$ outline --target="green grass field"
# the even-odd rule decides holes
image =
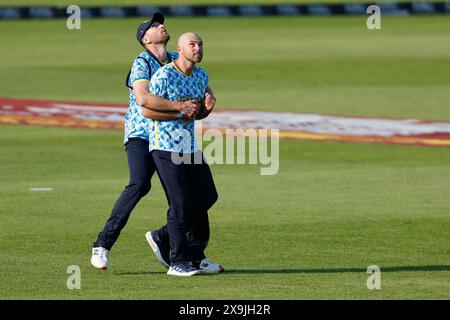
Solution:
[[[375,116],[408,117],[450,120],[450,39],[448,35],[450,20],[447,16],[415,17],[386,17],[382,19],[382,30],[367,30],[365,17],[228,18],[191,18],[167,19],[167,26],[173,38],[169,44],[170,50],[175,50],[176,39],[183,32],[190,30],[199,32],[205,40],[205,58],[202,64],[210,73],[211,84],[217,93],[221,108],[247,108],[268,110]],[[106,102],[127,104],[128,99],[124,80],[132,61],[141,49],[135,39],[135,29],[142,19],[103,19],[82,21],[81,30],[67,30],[64,19],[52,21],[0,22],[0,43],[8,43],[8,50],[0,50],[1,96]],[[32,50],[32,55],[24,47],[25,42]]]
[[[285,140],[280,142],[280,172],[274,176],[259,176],[259,166],[227,165],[211,166],[221,198],[210,213],[212,235],[207,254],[223,263],[227,270],[224,274],[181,279],[167,276],[150,251],[143,234],[165,222],[166,202],[158,179],[154,177],[152,193],[139,204],[111,253],[112,268],[104,273],[89,266],[90,246],[109,215],[114,202],[128,181],[128,173],[121,132],[0,125],[0,182],[0,299],[450,299],[450,251],[448,234],[450,227],[450,149]],[[168,19],[168,29],[174,35],[169,48],[174,49],[175,37],[186,30],[198,31],[205,39],[205,61],[201,64],[209,71],[218,99],[218,108],[236,108],[450,120],[450,57],[449,18],[442,16],[383,18],[381,31],[367,31],[364,18],[296,18]],[[128,101],[123,79],[133,58],[140,51],[133,36],[139,19],[83,21],[81,31],[67,31],[64,20],[0,22],[0,43],[8,43],[8,50],[0,50],[0,96],[123,103]],[[382,271],[381,290],[368,290],[366,268],[375,263]],[[81,290],[67,290],[68,265],[78,265],[81,269]],[[30,192],[33,187],[52,187],[53,192]]]

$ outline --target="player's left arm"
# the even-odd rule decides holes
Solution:
[[[202,102],[202,107],[200,111],[196,116],[196,120],[200,120],[205,118],[213,111],[215,104],[216,100],[213,96],[212,97],[208,91],[205,94],[204,105]]]
[[[212,90],[208,85],[205,94],[205,106],[208,110],[210,109],[211,111],[214,107],[216,102],[216,98]]]
[[[199,112],[196,116],[196,120],[200,120],[206,118],[213,110],[215,106],[216,102],[216,98],[212,90],[208,84],[206,88],[204,99],[202,101],[202,106]],[[208,74],[205,72],[206,83],[208,83]]]

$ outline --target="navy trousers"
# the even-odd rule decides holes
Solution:
[[[173,264],[205,259],[204,251],[208,243],[210,234],[208,211],[217,200],[218,198],[217,192],[210,169],[202,156],[201,164],[193,164],[194,154],[191,155],[191,164],[182,163],[177,165],[171,160],[172,153],[165,151],[155,150],[151,152],[156,168],[167,198],[169,206],[167,217],[167,225],[158,230],[160,239],[162,239],[168,234],[170,242],[170,262]]]
[[[141,198],[145,196],[151,189],[151,179],[156,169],[153,160],[149,151],[149,144],[146,140],[135,138],[130,138],[126,147],[130,176],[130,181],[116,202],[112,210],[110,218],[107,221],[103,229],[98,235],[97,239],[92,246],[96,247],[100,246],[110,250],[118,238],[122,229],[124,228],[132,211]]]
[[[136,138],[130,138],[126,148],[130,177],[129,183],[119,197],[112,210],[111,215],[107,221],[103,229],[98,235],[97,240],[93,243],[93,247],[103,247],[110,250],[118,238],[122,230],[125,226],[132,211],[141,198],[145,196],[151,189],[151,179],[156,170],[155,162],[149,150],[148,141]],[[209,237],[209,224],[207,211],[214,203],[217,199],[217,194],[209,168],[205,163],[201,168],[197,168],[200,174],[197,179],[199,181],[205,181],[205,189],[202,189],[197,197],[199,198],[198,211],[203,213],[197,221],[190,225],[186,233],[186,237],[188,242],[187,256],[192,257],[192,260],[201,260],[205,257],[204,253]],[[159,239],[168,247],[170,243],[169,236],[169,227],[166,225],[157,230]],[[162,183],[167,196],[166,184]],[[167,213],[168,220],[170,213],[170,207]],[[168,172],[165,168],[162,172]],[[206,188],[209,183],[210,187]]]

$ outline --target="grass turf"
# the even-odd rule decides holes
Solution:
[[[374,116],[408,117],[430,119],[450,120],[450,39],[448,35],[450,20],[445,16],[416,16],[412,17],[382,17],[382,30],[373,31],[366,28],[365,17],[216,18],[167,18],[167,26],[173,37],[168,47],[174,51],[177,36],[188,30],[198,31],[205,39],[205,57],[202,65],[210,74],[211,85],[216,92],[220,108],[247,108],[267,110]],[[141,50],[135,40],[135,28],[142,19],[99,19],[82,21],[82,30],[69,31],[65,27],[65,20],[16,22],[12,21],[0,22],[0,42],[8,44],[8,50],[0,51],[1,96],[127,103],[128,96],[123,82],[133,59]],[[24,43],[33,50],[24,49]]]
[[[450,299],[450,256],[448,232],[450,227],[448,191],[450,187],[450,153],[448,149],[359,144],[282,141],[280,148],[280,173],[274,176],[260,176],[258,166],[216,165],[212,168],[221,199],[210,213],[212,236],[207,252],[209,256],[224,263],[228,272],[224,274],[183,279],[166,276],[164,269],[155,259],[144,239],[144,232],[164,224],[166,204],[158,179],[154,177],[151,195],[139,203],[111,254],[112,267],[105,273],[89,266],[90,245],[103,225],[115,200],[128,179],[125,155],[120,149],[121,132],[0,125],[1,156],[1,213],[0,298],[5,299],[311,299],[412,299]],[[380,266],[382,273],[382,290],[368,291],[366,267],[373,264]],[[81,269],[81,290],[67,290],[66,285],[66,267],[77,264]],[[30,192],[29,188],[52,187],[53,192]]]
[[[449,211],[450,151],[446,149],[377,145],[294,141],[281,141],[280,171],[277,176],[261,177],[257,166],[212,166],[221,199],[211,213],[212,238],[208,250],[209,256],[226,264],[227,272],[218,276],[177,279],[166,276],[145,243],[144,232],[164,223],[166,202],[157,178],[150,195],[139,204],[111,254],[113,267],[107,273],[94,270],[89,264],[90,246],[109,215],[111,207],[128,179],[125,155],[121,148],[121,132],[1,125],[0,130],[2,149],[0,156],[0,210],[1,214],[0,299],[44,298],[81,299],[210,299],[421,298],[449,298],[450,258],[448,232],[450,226]],[[168,19],[168,27],[174,37],[184,31],[195,30],[205,37],[206,44],[204,67],[208,70],[221,108],[234,107],[272,110],[362,115],[411,117],[450,120],[449,60],[448,17],[422,17],[382,18],[382,31],[367,31],[364,18],[296,18]],[[1,96],[126,103],[127,95],[122,83],[130,63],[139,50],[133,39],[138,19],[84,20],[80,31],[66,31],[64,21],[0,21],[0,41],[8,44],[8,50],[0,50]],[[83,290],[73,291],[66,289],[66,268],[72,264],[81,266]],[[382,273],[382,290],[371,291],[366,288],[366,268],[372,264],[380,265]],[[29,192],[32,187],[53,187],[53,192]]]

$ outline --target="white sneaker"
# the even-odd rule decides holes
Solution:
[[[93,247],[92,249],[91,264],[96,268],[104,270],[108,270],[107,269],[109,265],[109,260],[108,258],[109,250],[106,249],[102,247]]]
[[[180,264],[171,265],[167,273],[168,275],[179,276],[190,276],[201,273],[199,269],[193,265],[189,263],[178,263]]]
[[[199,265],[200,273],[203,274],[211,274],[224,272],[224,269],[222,265],[213,263],[211,261],[209,258],[206,258],[202,260]]]

